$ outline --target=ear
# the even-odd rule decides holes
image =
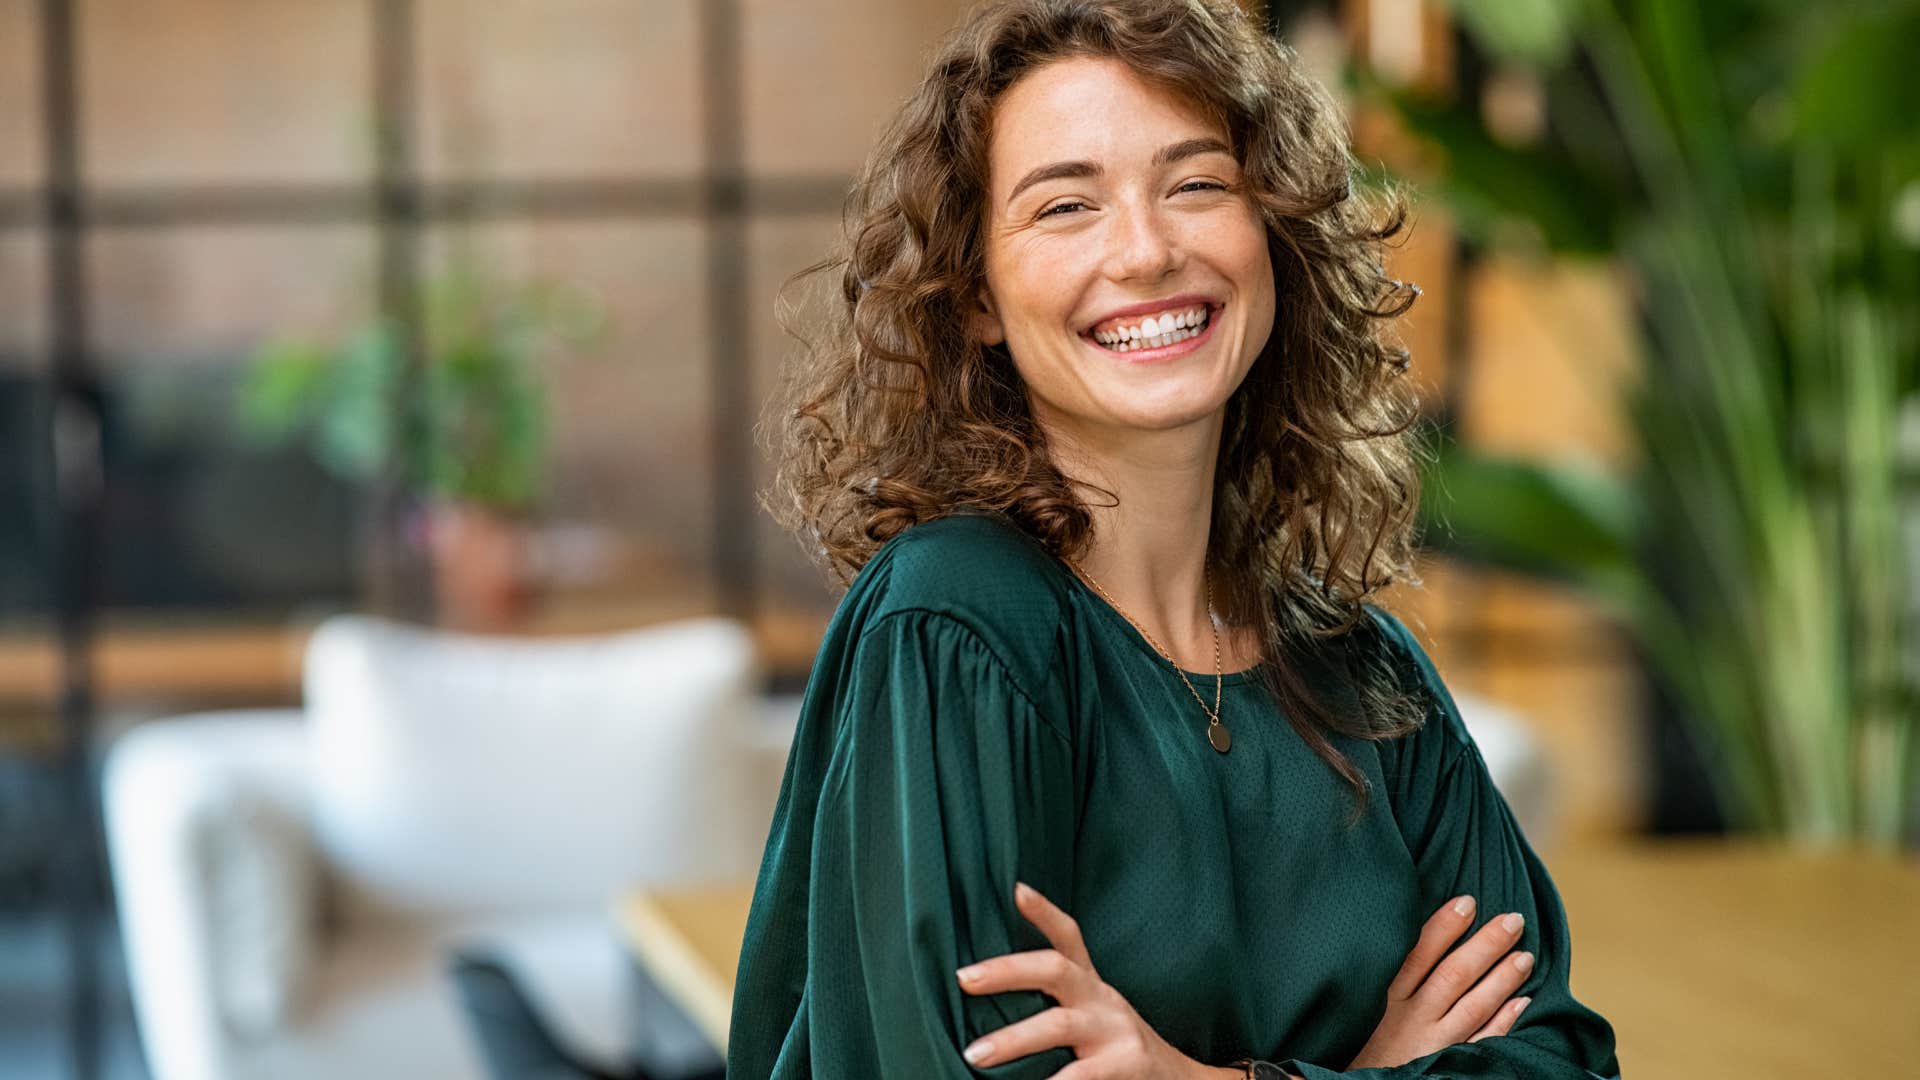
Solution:
[[[992,299],[986,287],[983,283],[976,293],[968,317],[971,331],[975,339],[983,346],[999,345],[1005,341],[1005,329],[993,306]]]

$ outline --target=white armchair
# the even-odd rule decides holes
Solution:
[[[625,960],[608,919],[609,901],[628,886],[736,880],[755,873],[773,811],[789,733],[763,731],[751,641],[738,624],[713,618],[594,638],[521,640],[453,635],[345,615],[319,626],[306,649],[304,709],[209,713],[150,722],[116,742],[105,769],[106,829],[137,1021],[155,1080],[336,1077],[482,1077],[485,1071],[444,967],[451,944],[487,943],[510,959],[555,1029],[584,1056],[612,1064],[622,1056],[634,1016]]]

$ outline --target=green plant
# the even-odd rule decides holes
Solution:
[[[348,482],[370,483],[394,468],[412,493],[518,514],[536,505],[543,491],[547,434],[546,398],[538,363],[553,345],[582,343],[600,333],[604,316],[596,299],[574,288],[544,282],[505,288],[471,269],[459,268],[429,282],[421,298],[426,355],[409,404],[401,400],[406,381],[405,348],[400,329],[391,318],[375,318],[330,342],[281,338],[262,347],[254,356],[235,403],[241,434],[258,446],[303,440],[320,465]],[[401,423],[397,409],[414,408],[412,423]]]
[[[1642,379],[1626,402],[1640,461],[1624,478],[1549,462],[1488,460],[1451,447],[1435,456],[1429,534],[1472,555],[1581,584],[1616,610],[1679,696],[1709,751],[1724,806],[1742,826],[1815,844],[1851,839],[1895,846],[1913,809],[1916,771],[1915,602],[1902,519],[1918,511],[1896,436],[1920,418],[1920,128],[1911,119],[1920,94],[1920,3],[1800,4],[1766,0],[1704,4],[1672,0],[1453,0],[1464,27],[1499,68],[1540,81],[1553,118],[1548,139],[1519,145],[1498,138],[1473,104],[1375,87],[1445,158],[1435,189],[1481,243],[1510,243],[1514,218],[1525,220],[1532,243],[1560,254],[1619,258],[1636,280],[1645,360]]]

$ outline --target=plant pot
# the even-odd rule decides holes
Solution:
[[[440,625],[469,632],[507,632],[524,625],[537,597],[526,520],[485,506],[462,502],[436,502],[426,510],[427,544],[431,557]]]

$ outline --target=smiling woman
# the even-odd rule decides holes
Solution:
[[[767,504],[848,587],[815,660],[750,913],[731,1015],[729,1077],[1060,1077],[1068,1080],[1280,1076],[1587,1078],[1618,1075],[1610,1026],[1568,993],[1569,931],[1554,887],[1494,786],[1448,692],[1410,631],[1367,599],[1409,570],[1416,484],[1407,432],[1418,415],[1386,325],[1414,296],[1382,271],[1379,247],[1402,223],[1398,201],[1356,196],[1342,119],[1324,94],[1228,0],[1018,0],[979,7],[938,52],[925,79],[880,137],[848,204],[845,245],[810,271],[833,286],[822,309],[794,324],[808,344],[771,426],[781,461]]]

